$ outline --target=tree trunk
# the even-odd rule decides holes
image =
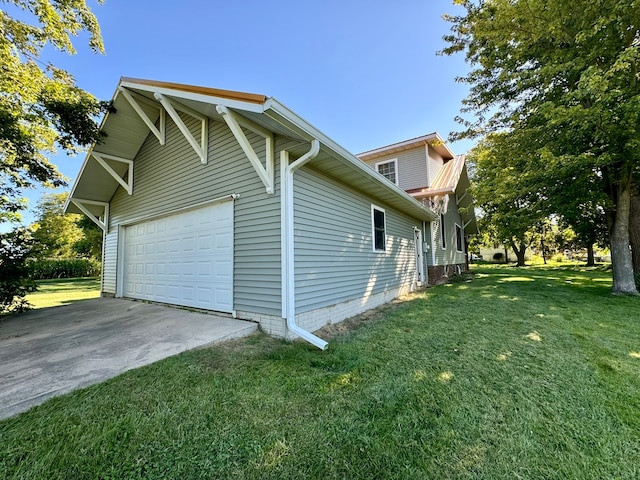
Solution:
[[[616,208],[615,212],[608,212],[608,219],[613,275],[613,283],[612,292],[615,294],[638,294],[634,280],[632,256],[630,246],[629,223],[631,198],[629,182],[623,182],[617,187],[616,194]]]
[[[514,242],[512,248],[517,258],[517,267],[521,267],[525,266],[525,259],[526,245],[522,244],[521,243],[519,249]]]
[[[540,241],[542,254],[543,260],[543,264],[546,265],[547,263],[545,248],[544,237],[544,229],[543,231],[543,235],[542,233]]]
[[[631,193],[629,228],[630,242],[632,253],[632,258],[633,268],[635,276],[640,275],[640,186],[636,183],[632,186]]]
[[[587,266],[595,266],[595,264],[594,249],[593,244],[589,244],[587,247]]]
[[[527,245],[521,244],[519,251],[517,255],[517,265],[522,267],[525,266],[525,262],[526,246]]]

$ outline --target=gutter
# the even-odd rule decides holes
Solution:
[[[293,163],[289,164],[289,151],[281,151],[281,162],[280,166],[282,191],[281,198],[282,234],[281,250],[282,254],[282,305],[283,315],[286,319],[287,328],[300,337],[322,350],[327,348],[329,343],[297,325],[295,307],[295,274],[294,221],[294,175],[295,171],[316,157],[320,149],[320,141],[314,138],[311,142],[310,150]]]

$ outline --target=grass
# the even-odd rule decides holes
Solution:
[[[640,477],[640,299],[610,296],[611,273],[598,268],[474,266],[475,279],[436,287],[323,332],[332,337],[326,353],[300,342],[287,343],[259,334],[214,348],[188,352],[48,402],[14,418],[0,422],[0,478],[248,478],[395,478],[399,479],[458,478],[632,479]]]
[[[41,308],[65,305],[75,301],[93,298],[98,298],[100,295],[100,277],[92,277],[88,278],[57,279],[49,280],[41,280],[37,281],[39,288],[37,292],[27,295],[26,299],[32,304],[34,308]]]

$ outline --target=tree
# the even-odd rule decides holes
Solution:
[[[502,133],[488,135],[466,156],[474,172],[471,192],[483,213],[483,224],[490,224],[493,239],[512,249],[517,256],[517,266],[525,266],[525,251],[536,238],[537,226],[546,218],[539,193],[528,188],[527,176],[527,166],[530,160],[524,155],[517,136],[513,134]]]
[[[81,215],[64,214],[64,204],[68,195],[65,193],[44,194],[37,205],[38,220],[32,227],[34,232],[33,237],[38,244],[39,256],[43,258],[59,257],[66,258],[76,257],[74,246],[84,238],[83,230],[77,225]]]
[[[450,43],[443,53],[465,52],[467,61],[475,68],[460,81],[470,84],[470,92],[463,105],[463,113],[475,113],[475,120],[459,119],[467,128],[458,136],[473,137],[496,131],[519,131],[521,135],[543,139],[544,143],[527,153],[543,161],[548,177],[567,178],[571,172],[579,182],[581,172],[588,172],[594,188],[609,199],[605,207],[613,267],[613,293],[638,294],[634,282],[629,233],[631,186],[638,173],[640,150],[640,89],[638,62],[640,58],[640,4],[631,0],[557,2],[553,0],[456,0],[466,10],[465,15],[447,17],[452,23],[451,34],[444,38]]]
[[[4,11],[0,11],[0,110],[0,175],[2,182],[0,189],[0,210],[6,214],[18,212],[24,207],[21,191],[37,184],[56,187],[66,184],[56,167],[45,156],[56,151],[56,145],[71,153],[79,146],[88,146],[99,140],[101,135],[95,117],[110,107],[108,103],[99,101],[78,87],[70,74],[50,64],[43,65],[38,58],[46,44],[69,54],[76,53],[70,39],[85,30],[90,34],[89,45],[94,52],[104,53],[98,22],[84,0],[4,0],[21,10],[21,17],[31,15],[35,24],[13,18]]]
[[[93,258],[99,261],[101,261],[103,238],[103,230],[91,220],[82,214],[75,224],[83,231],[83,237],[73,245],[73,249],[77,256],[85,258]]]
[[[29,21],[13,18],[6,11],[0,10],[0,179],[0,222],[16,220],[27,204],[22,197],[22,190],[38,184],[56,187],[66,184],[63,177],[45,155],[56,152],[56,145],[70,152],[99,141],[102,136],[94,117],[111,108],[109,102],[100,102],[77,86],[69,73],[50,64],[43,65],[38,58],[46,44],[71,55],[75,52],[70,38],[85,30],[90,35],[89,46],[95,52],[104,52],[98,22],[84,0],[3,0],[20,11],[20,18],[27,17]],[[9,233],[0,235],[0,310],[24,308],[24,294],[35,286],[26,278],[25,260],[31,253],[31,240],[25,229],[15,229]]]
[[[36,283],[28,277],[27,261],[31,255],[34,244],[28,229],[18,227],[11,232],[0,235],[0,315],[7,313],[24,311],[29,308],[28,302],[24,299],[25,295],[36,290]]]

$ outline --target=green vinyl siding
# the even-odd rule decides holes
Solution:
[[[117,254],[117,242],[118,238],[117,229],[111,222],[111,227],[108,234],[106,234],[104,238],[102,273],[102,293],[115,294],[116,292],[116,276]]]
[[[415,253],[413,235],[413,226],[421,227],[421,222],[368,198],[363,194],[311,168],[304,167],[295,174],[294,188],[296,309],[299,313],[358,298],[363,298],[405,285],[411,285],[415,280]],[[386,252],[373,252],[371,204],[384,208],[386,217]]]
[[[446,248],[442,249],[441,234],[440,215],[432,224],[431,234],[432,236],[432,243],[435,253],[435,265],[449,265],[465,263],[465,253],[457,251],[456,229],[455,224],[462,226],[462,219],[457,209],[455,195],[449,195],[445,217],[445,232]],[[431,255],[429,255],[429,262],[431,262]]]
[[[161,215],[235,193],[241,195],[234,202],[234,309],[273,315],[281,315],[280,214],[279,176],[275,174],[277,195],[267,195],[263,184],[225,123],[209,120],[209,140],[208,163],[203,165],[196,154],[171,119],[167,118],[166,143],[163,147],[153,135],[149,135],[134,160],[134,192],[131,197],[120,187],[111,201],[110,228],[105,248],[105,289],[115,292],[116,274],[117,227],[143,218]],[[250,132],[244,131],[259,157],[264,158],[265,139]],[[201,123],[185,115],[181,116],[197,140]],[[276,172],[278,171],[278,150],[290,146],[283,138],[276,138],[275,146]]]

